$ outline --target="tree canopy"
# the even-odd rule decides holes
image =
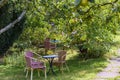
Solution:
[[[23,41],[31,43],[37,44],[41,44],[46,37],[49,37],[53,39],[55,38],[56,39],[61,40],[61,41],[64,45],[65,46],[73,47],[74,46],[78,47],[81,52],[84,53],[90,53],[86,55],[91,55],[92,53],[92,57],[97,56],[97,57],[101,55],[105,52],[109,50],[110,46],[113,36],[119,28],[120,18],[120,1],[118,0],[71,0],[26,0],[22,1],[18,0],[12,0],[8,2],[12,2],[16,11],[21,11],[26,10],[26,19],[24,29],[20,37],[19,36],[19,41]],[[17,3],[16,5],[14,4]]]

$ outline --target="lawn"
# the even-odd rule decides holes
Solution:
[[[75,50],[72,54],[68,52],[71,52],[69,51],[68,50],[67,63],[69,67],[70,71],[69,73],[65,68],[64,73],[59,72],[58,68],[54,67],[56,75],[52,75],[51,73],[47,75],[47,79],[45,80],[93,80],[98,72],[102,70],[107,64],[108,63],[106,59],[104,58],[93,59],[83,60],[78,57],[78,53],[75,52]],[[28,78],[25,78],[24,66],[15,65],[13,66],[9,64],[5,65],[4,63],[4,65],[0,65],[0,80],[29,80],[30,77],[30,73]],[[41,75],[39,78],[36,71],[34,71],[34,75],[33,80],[44,80],[44,76],[42,71],[41,70]],[[17,59],[16,60],[17,62]]]

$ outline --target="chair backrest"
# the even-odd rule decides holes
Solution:
[[[58,53],[58,61],[65,61],[66,57],[66,52],[67,51],[63,50],[59,52]]]
[[[32,56],[33,58],[33,53],[31,51],[27,51],[25,54],[26,64],[27,67],[31,67],[32,58],[31,60]]]
[[[46,38],[44,42],[44,44],[45,48],[49,49],[50,45],[50,38]]]
[[[34,52],[28,51],[24,54],[29,57],[33,57],[33,53]]]
[[[46,38],[44,42],[44,45],[46,49],[52,49],[53,48],[54,49],[55,48],[55,44],[53,44],[50,42],[50,38]]]

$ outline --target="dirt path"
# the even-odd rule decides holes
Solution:
[[[96,76],[95,80],[109,80],[110,78],[114,79],[115,77],[120,76],[120,57],[115,57],[110,59],[109,58],[109,62],[110,62],[107,67],[97,74],[97,78]],[[118,55],[120,55],[120,50],[118,50]],[[119,78],[119,80],[120,80],[120,79]]]

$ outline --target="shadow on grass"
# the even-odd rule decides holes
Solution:
[[[69,65],[70,72],[69,72],[66,70],[64,70],[64,73],[62,73],[58,71],[58,68],[54,67],[56,75],[49,74],[46,80],[68,80],[68,79],[71,80],[93,80],[94,76],[95,78],[96,73],[97,73],[103,69],[101,68],[104,68],[105,67],[107,63],[106,59],[102,58],[96,59],[91,59],[84,61],[85,60],[80,60],[80,59],[76,57],[74,58],[75,57],[71,58],[71,59],[67,61],[68,67]],[[24,69],[23,67],[15,67],[4,65],[0,65],[0,80],[30,80],[29,78],[25,78],[25,74]],[[44,77],[44,75],[41,71],[41,76],[39,77],[38,78],[37,73],[35,70],[33,80],[45,80]],[[30,78],[30,73],[29,76]]]
[[[23,75],[24,75],[23,68],[18,67],[14,67],[6,65],[1,65],[0,68],[0,80],[26,80]]]

